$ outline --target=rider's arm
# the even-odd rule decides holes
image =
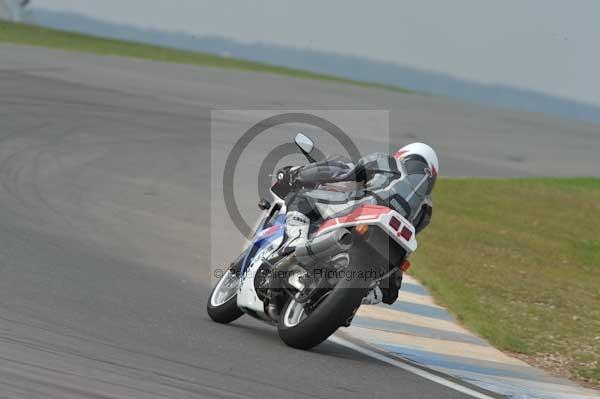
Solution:
[[[325,160],[302,167],[299,171],[296,177],[296,182],[303,184],[309,183],[314,184],[329,183],[349,181],[364,181],[364,177],[361,172],[363,163],[360,159],[356,165],[336,160]]]
[[[428,204],[422,205],[422,207],[420,212],[415,221],[414,225],[415,229],[415,233],[418,234],[429,225],[432,215],[432,207]]]

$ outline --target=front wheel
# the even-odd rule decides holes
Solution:
[[[207,313],[213,321],[220,323],[230,323],[244,314],[237,306],[237,291],[239,283],[239,277],[234,274],[231,270],[228,270],[221,278],[210,294],[207,306]]]

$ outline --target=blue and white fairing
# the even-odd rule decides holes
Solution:
[[[237,296],[237,305],[242,309],[264,314],[264,304],[258,297],[255,290],[254,280],[258,270],[262,264],[264,258],[268,258],[275,250],[279,248],[283,241],[285,228],[285,214],[280,214],[275,217],[271,225],[261,230],[264,225],[262,222],[261,227],[255,234],[252,241],[246,251],[240,272],[240,283]]]

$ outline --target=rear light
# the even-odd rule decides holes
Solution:
[[[360,224],[356,226],[355,229],[358,234],[362,236],[366,234],[369,228],[370,227],[366,224]]]
[[[412,232],[412,231],[405,226],[404,226],[399,234],[403,238],[407,241],[409,241],[411,238],[413,233]]]
[[[401,223],[400,220],[393,216],[390,218],[389,225],[391,227],[397,231],[400,227]]]
[[[407,260],[402,264],[401,269],[404,273],[405,272],[411,267],[411,263]]]

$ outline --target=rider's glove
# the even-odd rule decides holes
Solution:
[[[296,187],[297,183],[297,178],[298,174],[302,167],[300,166],[287,166],[278,170],[276,177],[278,181],[282,184],[288,185],[292,187]]]

